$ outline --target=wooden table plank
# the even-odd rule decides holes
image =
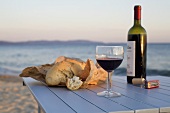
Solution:
[[[167,102],[170,102],[170,96],[169,96],[165,94],[164,94],[154,91],[156,89],[145,89],[141,90],[141,88],[136,86],[130,85],[126,85],[122,83],[114,81],[114,85],[121,87],[125,89],[134,91],[139,93],[144,94],[148,96],[153,97],[158,99],[163,100]]]
[[[123,88],[113,86],[113,90],[118,92],[129,98],[133,99],[140,102],[150,105],[154,107],[158,107],[161,106],[166,107],[170,106],[170,103],[157,99],[156,99],[152,97],[150,97],[146,95],[139,93],[135,91],[129,90],[127,90]]]
[[[148,89],[140,88],[140,87],[129,84],[127,84],[126,80],[126,76],[113,76],[113,90],[118,92],[122,94],[122,96],[114,98],[110,98],[100,97],[96,95],[96,93],[104,90],[106,84],[101,84],[97,86],[89,86],[88,89],[80,89],[76,91],[71,91],[65,88],[61,87],[48,87],[41,83],[31,78],[23,78],[23,79],[25,83],[28,87],[33,95],[45,112],[50,113],[54,113],[58,112],[65,113],[85,113],[89,112],[98,113],[103,113],[105,112],[114,113],[157,113],[170,112],[170,77],[155,76],[147,77],[148,80],[159,79],[161,84],[159,88],[152,89]]]
[[[159,88],[164,89],[170,91],[170,87],[168,86],[160,85]]]
[[[101,97],[97,96],[96,92],[85,89],[81,89],[73,92],[75,93],[88,101],[93,104],[94,104],[99,107],[103,109],[107,112],[113,112],[111,113],[115,112],[119,112],[118,111],[122,113],[133,113],[135,112],[130,109],[124,106],[123,106],[120,104],[109,99],[110,98]],[[99,87],[95,86],[93,86],[97,89]]]
[[[46,86],[39,82],[31,78],[23,78],[24,82],[31,92],[34,97],[37,101],[39,105],[43,108],[43,112],[44,111],[47,113],[57,113],[55,112],[62,113],[75,113],[75,111],[74,111],[68,106],[60,99],[56,97],[56,95],[49,90]]]
[[[161,85],[163,83],[161,81],[160,83],[161,86],[160,86],[159,88],[152,89],[151,92],[160,93],[167,95],[169,95],[170,97],[170,87],[166,87],[166,88],[163,86]],[[125,79],[120,79],[120,76],[118,79],[114,79],[114,78],[113,76],[113,81],[116,81],[127,84]],[[150,76],[149,78],[148,76],[149,80],[153,80]],[[163,88],[164,87],[164,89],[160,87],[162,86]],[[126,77],[121,77],[124,78]],[[154,76],[154,78],[155,78],[155,77]]]
[[[134,113],[138,113],[139,111],[143,113],[154,112],[152,113],[157,113],[159,112],[159,108],[157,107],[146,104],[145,104],[142,102],[138,101],[133,98],[129,98],[129,97],[123,94],[120,90],[120,88],[118,89],[117,87],[117,90],[114,86],[113,89],[113,90],[122,94],[120,97],[112,98],[108,98],[111,100],[123,106],[125,106],[129,108],[134,110],[136,112]],[[99,85],[102,87],[97,87],[97,88],[94,86],[89,86],[91,87],[87,88],[95,92],[96,93],[104,90],[105,86],[106,85]]]
[[[147,77],[147,80],[155,80],[155,79],[160,81],[160,85],[161,87],[159,88],[159,90],[162,90],[161,93],[163,93],[164,92],[164,90],[167,90],[167,91],[165,91],[165,92],[168,92],[164,94],[169,94],[170,93],[169,90],[170,90],[170,83],[165,83],[165,82],[163,82],[161,79],[159,79],[160,78],[160,76],[154,76],[154,77],[153,76]],[[113,80],[115,80],[121,82],[121,83],[126,83],[126,77],[123,76],[113,76]],[[164,78],[168,78],[168,79],[165,79],[170,81],[170,77],[169,78],[168,77],[164,77]],[[161,89],[164,89],[164,90]],[[163,91],[163,92],[162,91]]]
[[[157,76],[150,76],[146,78],[148,79],[146,80],[159,80],[160,82],[160,86],[162,86],[162,89],[170,90],[170,77]],[[118,81],[122,83],[126,83],[126,77],[124,76],[113,76],[113,80],[114,80]],[[164,79],[167,79],[165,80],[169,82],[166,82],[165,83]],[[163,79],[161,79],[161,77],[165,78]]]
[[[142,94],[138,96],[140,97],[139,98],[135,97],[135,98],[139,100],[144,99],[141,101],[145,101],[145,102],[155,106],[160,107],[160,112],[170,112],[170,107],[169,96],[167,95],[170,95],[166,93],[169,93],[162,90],[159,89],[161,88],[150,89],[146,89],[142,88],[132,85],[126,83],[126,81],[125,77],[114,77],[113,80],[113,85],[117,86],[118,87],[123,88],[127,93],[127,91],[139,94]],[[133,94],[128,94],[128,96],[131,95]],[[161,92],[162,91],[164,92]],[[133,96],[132,97],[133,99]]]
[[[59,97],[73,109],[78,113],[91,113],[89,112],[96,113],[104,113],[105,111],[98,107],[93,104],[90,103],[84,99],[72,92],[65,88],[58,88],[50,87],[49,89],[53,92]]]

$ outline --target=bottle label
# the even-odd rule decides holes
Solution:
[[[128,41],[127,44],[127,76],[135,76],[135,41]]]

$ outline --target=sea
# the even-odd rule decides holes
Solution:
[[[44,64],[50,64],[54,62],[56,58],[60,56],[64,56],[68,57],[79,58],[85,61],[88,59],[90,59],[96,62],[95,57],[95,50],[97,45],[116,45],[116,46],[120,45],[124,47],[124,58],[122,64],[114,71],[114,75],[119,76],[126,76],[126,68],[127,62],[126,51],[126,47],[127,47],[126,43],[110,43],[80,42],[76,41],[75,43],[71,43],[67,42],[63,43],[57,42],[58,43],[51,42],[45,43],[47,42],[40,43],[36,42],[32,43],[28,42],[20,43],[0,43],[0,75],[10,75],[17,76],[21,73],[24,68],[32,66],[36,66]],[[170,76],[170,43],[148,43],[147,46],[147,76],[156,75],[166,76]]]

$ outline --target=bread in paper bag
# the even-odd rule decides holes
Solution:
[[[67,78],[73,78],[74,75],[79,75],[77,74],[83,70],[84,69],[80,66],[82,65],[80,65],[66,61],[62,61],[60,62],[59,62],[55,64],[54,65],[47,73],[46,77],[46,81],[47,85],[51,86],[60,85],[66,85],[66,82]]]

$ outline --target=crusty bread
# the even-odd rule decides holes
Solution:
[[[79,59],[74,58],[70,58],[62,56],[56,59],[55,63],[38,66],[29,67],[23,70],[23,72],[19,75],[22,77],[31,77],[37,80],[42,81],[48,85],[49,86],[57,86],[62,85],[67,86],[68,89],[73,90],[79,89],[80,87],[83,88],[84,86],[84,88],[90,84],[97,84],[99,80],[105,81],[108,73],[101,68],[96,66],[93,61],[89,59],[85,62]]]
[[[63,61],[59,62],[55,64],[54,65],[47,73],[46,77],[46,81],[47,85],[52,86],[63,84],[66,84],[66,78],[73,78],[74,75],[79,75],[77,74],[83,70],[83,69],[80,65],[66,61]]]
[[[58,69],[59,64],[55,64],[47,73],[45,80],[46,80],[47,85],[52,86],[58,85],[63,83],[64,85],[66,82],[66,77],[64,73],[63,73],[59,70]]]
[[[68,78],[66,84],[67,88],[71,90],[76,90],[80,88],[81,87],[83,83],[79,78],[80,77],[74,76],[72,77],[74,78]]]
[[[63,84],[66,84],[66,79],[67,77],[72,78],[74,74],[73,73],[71,70],[71,65],[73,65],[69,62],[63,61],[61,62],[60,62],[56,64],[54,64],[54,65],[47,73],[46,77],[46,81],[47,85],[52,86]]]
[[[95,85],[101,80],[101,81],[105,81],[107,77],[107,72],[101,68],[97,68],[95,64],[92,60],[88,59],[86,64],[89,66],[85,66],[89,68],[85,68],[84,72],[81,74],[87,73],[85,74],[89,74],[88,75],[85,81],[84,82],[83,86],[84,84],[84,88],[85,87],[90,84]],[[84,75],[80,75],[80,77],[81,79],[81,76],[85,76]]]
[[[81,78],[84,82],[90,74],[91,67],[90,66],[90,61],[89,58],[86,62],[86,64],[84,70],[79,73],[78,72],[78,76],[80,77],[80,80]]]
[[[55,64],[63,61],[67,58],[65,56],[60,56],[57,58],[56,59],[54,63]]]
[[[46,75],[48,71],[53,65],[51,64],[47,64],[38,66],[35,67],[39,70],[38,71],[44,75]]]
[[[56,64],[57,63],[64,61],[70,62],[78,65],[81,66],[81,67],[83,70],[86,64],[84,61],[78,58],[71,58],[63,56],[59,56],[61,57],[58,57],[54,63]]]

